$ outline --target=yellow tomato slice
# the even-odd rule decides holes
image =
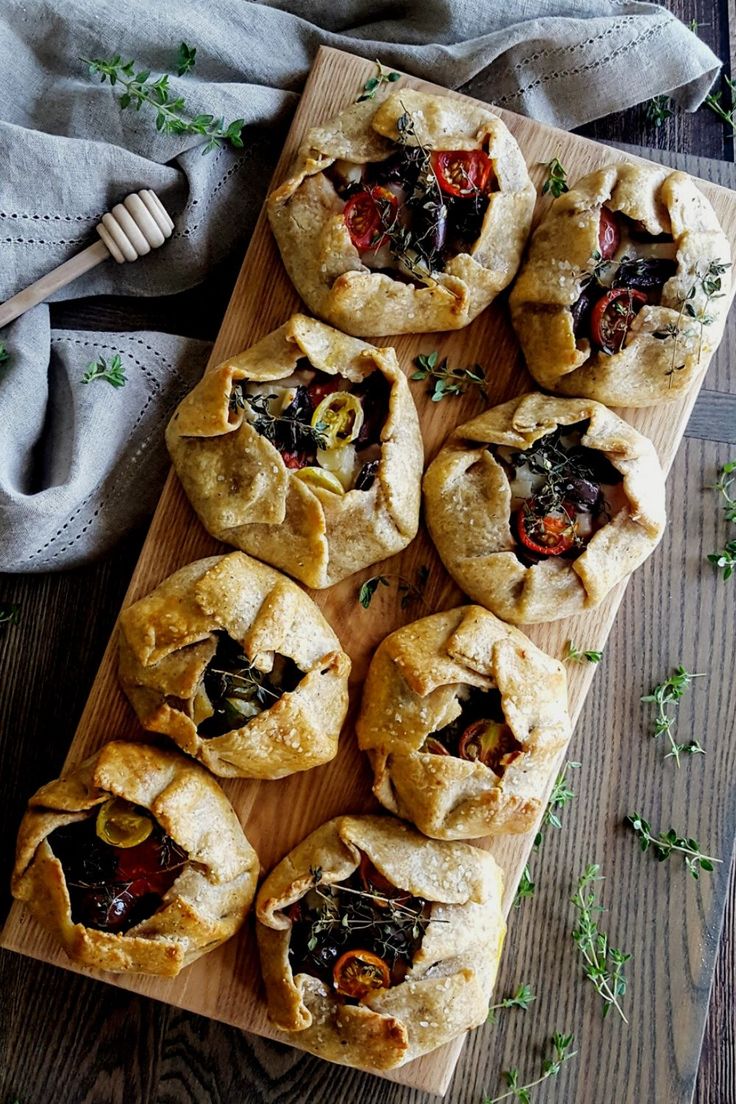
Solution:
[[[343,447],[357,438],[362,427],[364,418],[362,406],[357,397],[346,391],[337,391],[325,396],[314,411],[311,423],[312,427],[322,435],[327,449]]]
[[[96,833],[102,841],[112,846],[123,848],[134,847],[148,838],[154,827],[152,819],[135,805],[121,798],[114,797],[104,803],[99,809],[96,821]]]
[[[292,472],[295,477],[314,487],[320,487],[342,496],[345,492],[340,480],[331,472],[315,466],[306,466]]]

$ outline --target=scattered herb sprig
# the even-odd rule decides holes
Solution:
[[[569,191],[569,187],[566,181],[567,174],[565,169],[558,158],[554,157],[550,162],[546,163],[547,175],[542,188],[543,194],[550,194],[555,198]]]
[[[665,861],[674,853],[681,854],[690,873],[694,879],[698,881],[700,870],[709,872],[713,870],[713,864],[722,862],[722,860],[704,854],[695,839],[678,836],[673,828],[653,836],[650,824],[638,813],[634,812],[625,818],[625,822],[634,832],[638,838],[642,852],[652,849],[654,855],[659,862]]]
[[[589,650],[582,650],[577,647],[573,640],[568,640],[566,652],[562,661],[582,663],[584,661],[595,664],[599,663],[602,658],[603,651]]]
[[[104,380],[116,388],[122,388],[127,381],[119,354],[114,354],[108,363],[102,355],[97,360],[89,363],[83,376],[80,381],[85,384],[98,380]]]
[[[575,793],[569,787],[567,776],[568,770],[578,769],[581,765],[579,761],[567,761],[558,775],[553,786],[547,806],[534,841],[534,849],[538,850],[543,840],[544,831],[548,826],[557,829],[561,829],[562,823],[557,811],[563,808],[573,800]]]
[[[736,537],[726,543],[721,551],[708,554],[707,560],[723,572],[723,579],[726,580],[732,576],[736,570]]]
[[[394,71],[389,71],[384,68],[380,60],[376,59],[377,73],[366,81],[363,87],[361,95],[357,98],[356,102],[361,102],[375,99],[376,91],[382,86],[389,83],[393,83],[401,79],[401,74]]]
[[[656,713],[653,724],[652,734],[655,739],[662,735],[667,735],[671,750],[666,754],[665,758],[673,757],[679,768],[681,754],[705,754],[704,750],[696,738],[685,744],[678,744],[673,737],[679,702],[692,679],[705,676],[701,673],[689,673],[682,665],[678,665],[671,676],[655,686],[649,694],[641,697],[642,702],[656,704]]]
[[[730,94],[731,103],[729,108],[722,101],[723,91],[721,90],[706,96],[704,102],[723,122],[731,128],[731,135],[736,134],[736,121],[734,118],[734,109],[736,106],[736,82],[723,73],[727,89]]]
[[[182,41],[179,46],[177,54],[176,65],[177,76],[183,76],[194,68],[196,56],[196,47],[189,46],[186,42]]]
[[[548,1079],[558,1075],[564,1063],[575,1057],[577,1052],[570,1049],[573,1044],[573,1036],[556,1033],[551,1037],[552,1051],[552,1057],[544,1059],[541,1075],[536,1079],[523,1085],[519,1083],[519,1072],[516,1067],[502,1072],[509,1090],[492,1099],[484,1097],[483,1104],[500,1104],[501,1101],[512,1100],[520,1104],[531,1104],[531,1091]]]
[[[590,864],[579,879],[576,893],[570,900],[577,912],[577,920],[572,932],[572,938],[583,958],[583,970],[604,1002],[603,1012],[604,1018],[613,1007],[627,1025],[627,1019],[618,1000],[625,994],[627,985],[622,969],[631,956],[611,946],[607,934],[601,931],[597,922],[597,916],[606,910],[596,900],[595,883],[603,881],[598,864]]]
[[[653,124],[657,128],[661,127],[666,120],[674,115],[670,106],[671,102],[669,98],[665,95],[658,95],[646,102],[645,109],[645,114],[648,122]]]
[[[736,483],[736,458],[723,465],[718,482],[714,485],[714,489],[720,493],[725,501],[723,509],[725,517],[728,522],[736,524],[736,497],[732,496],[731,489]],[[723,579],[728,580],[736,570],[736,538],[731,538],[720,551],[708,554],[707,558],[715,567],[723,572]]]
[[[240,117],[226,125],[223,118],[217,118],[211,114],[192,115],[188,109],[184,98],[172,94],[169,84],[169,75],[165,74],[152,81],[150,69],[137,71],[134,60],[123,61],[120,54],[108,59],[80,59],[89,66],[90,76],[99,76],[102,83],[109,81],[111,86],[120,85],[124,90],[118,99],[122,110],[131,107],[138,112],[145,103],[156,112],[155,123],[156,129],[166,134],[181,135],[199,135],[208,138],[202,153],[208,153],[227,142],[235,148],[243,148],[242,132],[246,121]],[[194,48],[186,47],[186,55],[180,52],[186,44],[182,43],[177,61],[178,66],[185,65],[184,73],[194,64]]]
[[[487,1022],[491,1024],[495,1024],[497,1020],[497,1012],[504,1009],[517,1008],[526,1011],[532,1002],[536,1001],[536,996],[528,984],[521,984],[511,997],[504,998],[499,1002],[489,1007],[488,1012]]]
[[[532,879],[528,864],[523,870],[514,901],[514,907],[519,908],[523,900],[528,899],[534,896],[536,885]]]
[[[0,341],[0,369],[7,364],[10,358],[10,355],[7,350],[6,346],[4,342]]]
[[[413,601],[418,600],[427,605],[424,593],[429,575],[429,568],[424,564],[418,568],[413,582],[405,577],[395,573],[374,576],[365,581],[360,588],[358,596],[359,603],[364,609],[368,609],[379,586],[389,587],[392,579],[397,580],[397,592],[401,595],[400,608],[405,610]]]
[[[676,320],[661,328],[652,332],[653,337],[660,340],[674,338],[670,367],[665,374],[670,378],[670,387],[675,372],[682,370],[686,365],[677,363],[680,344],[682,338],[698,337],[697,361],[701,359],[704,328],[715,321],[715,316],[708,314],[711,303],[716,299],[724,297],[725,293],[722,289],[722,276],[731,266],[730,262],[724,262],[719,259],[711,260],[703,273],[697,271],[686,293],[679,301],[679,312]],[[699,293],[702,297],[701,307],[696,307],[695,300]],[[694,330],[689,326],[690,321],[698,327]],[[683,322],[687,323],[683,329]]]
[[[6,625],[7,626],[18,624],[20,619],[20,608],[19,604],[1,602],[0,605],[0,626]]]
[[[448,358],[446,357],[439,361],[439,353],[435,350],[428,354],[421,354],[415,358],[414,363],[418,369],[409,377],[413,381],[430,380],[429,393],[433,402],[439,402],[447,396],[459,396],[464,394],[469,386],[475,386],[485,395],[486,378],[481,365],[476,364],[471,368],[448,368]]]

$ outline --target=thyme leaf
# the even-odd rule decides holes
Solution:
[[[320,424],[312,426],[311,422],[301,420],[302,409],[298,404],[294,403],[279,414],[273,414],[269,408],[269,403],[278,397],[274,394],[257,394],[251,395],[244,392],[240,384],[236,383],[232,387],[229,403],[231,411],[245,408],[246,402],[256,416],[252,424],[255,430],[278,448],[296,452],[311,448],[318,449],[326,447],[326,441]]]
[[[734,110],[736,106],[736,82],[723,73],[727,90],[730,94],[731,103],[729,108],[722,102],[722,98],[724,91],[720,90],[705,97],[704,103],[708,107],[727,125],[731,128],[731,136],[733,137],[736,133],[736,122],[734,118]]]
[[[400,608],[405,610],[413,601],[418,600],[426,606],[425,590],[429,575],[429,566],[423,565],[418,568],[413,582],[404,576],[394,573],[374,576],[365,581],[359,589],[358,598],[359,603],[364,609],[368,609],[379,586],[389,587],[392,579],[397,580],[397,591],[401,595]]]
[[[368,100],[374,100],[376,95],[376,91],[382,86],[389,83],[393,83],[401,79],[401,74],[394,71],[389,71],[384,68],[380,60],[376,59],[377,73],[366,81],[363,87],[361,95],[357,98],[356,102],[362,102]]]
[[[726,580],[730,578],[736,570],[736,538],[728,541],[720,552],[708,554],[707,560],[723,572],[723,579]]]
[[[708,313],[712,301],[726,296],[722,286],[722,276],[731,266],[730,262],[726,263],[718,259],[710,262],[703,273],[696,271],[695,276],[685,295],[680,299],[677,319],[660,329],[652,332],[653,337],[660,340],[674,339],[670,366],[665,374],[670,378],[670,387],[675,372],[682,370],[686,364],[677,364],[680,343],[683,338],[698,337],[697,361],[701,359],[704,327],[713,323],[716,318]],[[702,298],[702,304],[697,308],[695,301],[699,294]]]
[[[671,102],[670,98],[665,95],[658,95],[646,102],[645,109],[646,120],[658,128],[669,118],[673,116],[673,112],[670,106]]]
[[[109,82],[111,86],[119,85],[124,90],[118,99],[122,110],[131,107],[138,112],[144,104],[154,110],[156,130],[166,134],[181,135],[200,135],[208,139],[203,148],[203,154],[210,152],[226,142],[235,148],[243,148],[242,132],[245,125],[245,119],[236,119],[228,124],[211,114],[191,114],[183,97],[172,94],[169,84],[169,75],[165,74],[152,81],[150,69],[136,72],[136,64],[133,60],[123,61],[120,54],[115,54],[111,59],[80,59],[88,66],[90,77],[99,76],[101,83]],[[182,43],[180,50],[186,46],[187,54],[177,58],[178,65],[185,64],[189,68],[193,67],[196,49]]]
[[[519,986],[514,994],[489,1007],[488,1011],[487,1022],[491,1024],[495,1024],[497,1020],[497,1011],[513,1008],[518,1008],[525,1011],[529,1008],[530,1004],[536,1000],[536,996],[528,984],[523,984]]]
[[[704,854],[695,839],[678,836],[673,828],[653,836],[650,824],[640,814],[635,812],[627,816],[624,821],[634,832],[639,840],[641,851],[646,852],[650,847],[657,861],[663,862],[673,854],[681,854],[684,858],[686,866],[693,878],[698,881],[700,870],[711,872],[715,863],[721,863],[722,860]]]
[[[629,1024],[618,1000],[626,993],[627,984],[622,969],[631,956],[611,946],[607,934],[600,930],[596,917],[606,910],[596,901],[595,883],[603,881],[598,864],[590,864],[579,879],[576,892],[570,900],[577,913],[577,919],[571,937],[581,953],[585,976],[591,981],[604,1003],[603,1013],[604,1017],[614,1008],[625,1023]]]
[[[486,376],[481,365],[476,363],[472,368],[448,369],[448,357],[438,362],[439,355],[436,350],[428,354],[420,354],[413,360],[418,369],[409,377],[413,381],[423,381],[429,379],[431,384],[428,390],[433,402],[438,402],[447,396],[462,396],[469,386],[476,386],[485,397]]]
[[[649,694],[641,697],[642,702],[656,704],[656,713],[653,724],[652,735],[655,739],[662,735],[667,735],[671,749],[664,758],[674,757],[677,767],[680,767],[680,754],[706,754],[696,738],[687,744],[678,744],[673,736],[676,720],[677,710],[681,697],[694,678],[705,677],[703,673],[688,673],[682,665],[678,665],[671,676],[655,686]]]
[[[720,472],[720,476],[718,482],[713,485],[713,489],[719,492],[725,500],[724,513],[726,518],[729,522],[736,523],[736,496],[731,494],[731,489],[736,483],[736,458],[724,464]]]
[[[12,603],[0,602],[0,626],[4,625],[8,626],[18,624],[20,620],[20,605]]]
[[[542,1073],[538,1078],[523,1085],[520,1084],[520,1078],[518,1068],[513,1068],[503,1071],[503,1075],[509,1090],[491,1099],[486,1097],[481,1104],[498,1104],[502,1101],[513,1100],[521,1104],[531,1104],[531,1091],[546,1080],[559,1074],[564,1063],[575,1057],[578,1052],[569,1050],[573,1044],[573,1036],[556,1033],[551,1037],[552,1051],[552,1056],[545,1059],[542,1066]]]
[[[567,777],[568,770],[578,769],[582,763],[575,761],[567,761],[556,778],[540,827],[536,834],[534,842],[534,849],[538,850],[543,840],[545,828],[550,827],[561,830],[562,824],[557,811],[569,804],[575,798],[575,793],[569,787]]]
[[[104,380],[116,388],[122,388],[127,381],[119,354],[114,354],[111,358],[109,364],[101,354],[98,360],[89,363],[83,376],[80,381],[85,384],[98,380]]]
[[[550,194],[555,198],[559,198],[557,197],[570,190],[566,181],[567,172],[557,157],[546,163],[547,175],[542,190],[543,194]]]
[[[535,882],[531,880],[531,875],[528,864],[524,868],[517,890],[514,901],[514,907],[518,909],[523,900],[533,897],[535,892]]]
[[[603,651],[589,650],[579,650],[573,641],[569,640],[567,643],[567,649],[563,659],[564,662],[575,662],[580,663],[585,660],[590,663],[597,664],[602,659]]]
[[[182,41],[179,46],[177,53],[176,66],[177,76],[183,76],[195,67],[196,48],[189,46],[186,42]]]

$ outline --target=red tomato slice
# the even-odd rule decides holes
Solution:
[[[359,192],[349,198],[343,210],[343,217],[354,246],[361,251],[379,249],[385,240],[385,234],[381,234],[381,209],[378,201],[390,203],[393,213],[398,209],[398,198],[389,190],[379,185],[370,189]]]
[[[310,383],[307,390],[313,411],[327,395],[332,393],[339,388],[339,377],[331,377],[324,381]]]
[[[441,188],[445,193],[455,197],[465,198],[479,194],[485,194],[489,189],[488,185],[493,171],[492,163],[487,154],[480,150],[461,150],[457,151],[437,151],[432,154],[432,164]]]
[[[345,952],[337,961],[333,968],[333,980],[336,990],[343,995],[360,1000],[373,991],[390,987],[390,970],[388,965],[382,958],[367,950],[357,949]]]
[[[310,460],[308,456],[303,453],[286,451],[281,453],[285,466],[290,469],[296,470],[304,467],[310,464]]]
[[[600,210],[599,237],[599,250],[602,259],[609,259],[615,255],[620,243],[620,232],[616,216],[603,205]]]
[[[575,540],[575,510],[566,503],[559,513],[539,516],[534,513],[533,500],[522,506],[517,513],[517,530],[520,541],[529,549],[535,553],[547,556],[560,555],[574,546]]]
[[[607,353],[612,355],[621,351],[628,331],[632,321],[638,311],[647,301],[647,294],[641,290],[629,288],[613,288],[606,292],[594,306],[591,316],[591,337],[594,343]]]

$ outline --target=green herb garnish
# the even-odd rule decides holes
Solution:
[[[417,571],[414,582],[401,575],[393,573],[371,577],[361,585],[358,596],[359,603],[364,609],[368,609],[379,586],[389,587],[392,579],[397,580],[397,591],[401,595],[400,608],[405,610],[413,601],[418,600],[426,604],[424,593],[429,575],[429,568],[424,564]]]
[[[623,974],[623,966],[632,957],[611,946],[607,935],[600,931],[596,917],[606,910],[597,902],[594,887],[596,882],[604,881],[598,864],[589,864],[578,882],[577,890],[571,901],[577,912],[577,920],[571,936],[582,956],[585,976],[591,981],[604,1003],[603,1013],[604,1017],[614,1008],[625,1022],[629,1023],[618,1000],[626,991],[626,980]]]
[[[439,362],[439,355],[436,350],[428,354],[420,354],[413,360],[418,369],[409,377],[413,381],[423,381],[428,379],[433,382],[428,390],[433,402],[439,402],[448,395],[455,396],[463,395],[469,386],[476,385],[484,396],[486,380],[482,367],[476,363],[472,368],[452,369],[448,368],[448,357]]]
[[[226,125],[223,118],[217,118],[210,114],[191,115],[188,111],[184,97],[172,96],[169,84],[169,75],[165,74],[152,81],[150,70],[142,70],[136,73],[134,60],[123,62],[120,55],[116,54],[111,59],[80,59],[88,65],[91,76],[98,75],[102,83],[109,79],[111,86],[120,85],[125,91],[118,97],[122,110],[132,106],[137,112],[145,103],[156,112],[155,123],[156,129],[166,134],[181,135],[199,135],[208,138],[202,153],[207,153],[227,142],[235,148],[243,148],[242,132],[245,125],[245,119],[237,119]],[[188,69],[194,64],[194,48],[186,47]],[[181,59],[180,64],[186,60],[182,54]]]
[[[637,812],[626,816],[624,823],[631,827],[638,838],[642,852],[646,852],[651,847],[657,861],[662,862],[675,853],[683,855],[687,868],[694,879],[698,880],[700,870],[712,871],[714,863],[721,863],[722,860],[703,854],[697,840],[678,836],[674,829],[670,828],[667,832],[661,832],[656,836],[652,834],[650,824]]]
[[[123,368],[120,354],[113,354],[108,365],[104,357],[100,356],[98,360],[89,363],[81,382],[85,384],[98,380],[104,380],[116,388],[122,388],[127,381]]]
[[[524,867],[514,900],[514,907],[519,908],[523,900],[533,897],[535,892],[535,883],[532,879],[528,865]]]
[[[538,849],[542,842],[545,828],[550,826],[556,829],[561,829],[562,824],[557,812],[571,802],[576,795],[569,787],[567,780],[567,771],[573,769],[577,769],[582,765],[575,761],[567,761],[558,775],[555,782],[539,829],[536,834],[534,842],[534,850]]]
[[[736,82],[723,73],[724,79],[731,98],[731,102],[730,107],[726,107],[721,101],[723,93],[721,90],[706,96],[704,102],[723,122],[731,128],[731,137],[736,133],[736,123],[734,119],[734,109],[736,105]]]
[[[7,351],[6,346],[4,342],[0,342],[0,367],[6,366],[10,359],[10,355]]]
[[[504,1071],[502,1075],[507,1083],[508,1091],[492,1099],[484,1098],[482,1104],[500,1104],[501,1101],[512,1100],[522,1104],[531,1104],[531,1091],[550,1077],[554,1077],[558,1075],[564,1063],[575,1057],[577,1052],[570,1052],[573,1041],[573,1036],[556,1033],[551,1037],[552,1049],[552,1057],[544,1060],[540,1077],[524,1085],[519,1084],[519,1070],[514,1068]]]
[[[601,660],[604,651],[588,650],[579,650],[573,641],[569,640],[567,643],[567,649],[562,661],[577,662],[579,663],[585,661],[596,664]]]
[[[725,293],[722,289],[722,276],[732,265],[719,259],[710,262],[704,273],[697,272],[684,297],[680,301],[679,311],[677,320],[660,329],[652,332],[651,336],[660,340],[674,339],[671,363],[666,375],[670,378],[670,386],[675,372],[684,369],[685,363],[677,364],[680,339],[698,336],[697,361],[701,358],[704,327],[712,324],[716,319],[707,312],[713,300],[724,297]],[[694,301],[699,292],[704,297],[700,307],[696,308]],[[683,330],[683,323],[689,319],[698,329],[692,329],[689,322]]]
[[[195,67],[196,48],[190,46],[185,42],[181,41],[177,53],[176,66],[177,76],[183,76]]]
[[[668,738],[671,749],[664,758],[673,757],[679,768],[681,754],[705,754],[704,750],[696,739],[687,744],[679,744],[675,741],[673,733],[676,721],[676,713],[681,697],[694,678],[705,677],[702,673],[690,673],[680,664],[671,676],[655,686],[651,692],[639,700],[645,703],[655,703],[657,712],[654,719],[652,735],[655,739],[664,734]]]
[[[566,171],[557,157],[556,157],[546,164],[547,174],[542,190],[543,194],[550,193],[555,199],[564,193],[570,191],[566,180]]]
[[[532,1002],[537,999],[530,986],[526,984],[522,984],[517,989],[513,996],[505,998],[499,1002],[489,1007],[488,1012],[487,1022],[491,1024],[495,1023],[497,1019],[496,1013],[501,1010],[513,1008],[517,1008],[526,1011]]]
[[[645,114],[648,121],[658,128],[669,118],[673,116],[673,112],[669,106],[671,102],[668,96],[662,95],[654,97],[648,101],[645,106]]]
[[[20,619],[20,606],[17,604],[1,602],[0,605],[0,625],[6,625],[8,626],[18,624]]]
[[[708,554],[707,560],[723,572],[723,579],[726,580],[730,578],[736,570],[736,538],[728,541],[720,552]]]
[[[375,99],[376,92],[378,88],[386,84],[395,82],[401,79],[401,74],[394,71],[389,71],[385,69],[380,61],[376,58],[377,73],[367,80],[362,89],[362,93],[355,102],[361,102]]]

